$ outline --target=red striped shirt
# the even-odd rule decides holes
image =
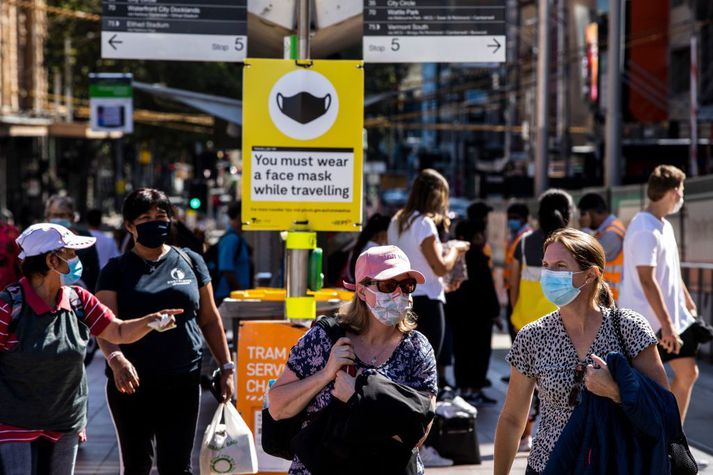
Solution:
[[[92,335],[97,336],[103,332],[114,317],[113,312],[98,301],[94,295],[80,287],[72,287],[78,295],[84,311],[83,321],[89,328]],[[51,307],[39,297],[26,278],[22,278],[20,282],[26,302],[35,314],[55,313],[62,309],[72,311],[68,289],[64,287],[60,288],[56,305]],[[42,437],[56,443],[62,433],[52,431],[21,428],[0,423],[0,442],[30,442]],[[11,320],[12,307],[10,303],[0,300],[0,352],[12,350],[19,342],[15,333],[9,331],[8,327]]]

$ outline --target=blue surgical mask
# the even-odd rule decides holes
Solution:
[[[73,224],[69,219],[65,218],[53,218],[49,220],[50,223],[60,225],[66,228],[71,228]]]
[[[552,271],[544,268],[541,273],[540,282],[542,290],[546,298],[559,307],[565,306],[575,300],[580,293],[582,288],[589,282],[585,282],[581,287],[574,287],[573,282],[573,275],[587,271],[574,272],[562,271]]]
[[[60,275],[62,285],[67,286],[72,285],[78,282],[81,278],[83,270],[83,266],[80,259],[76,256],[68,260],[66,260],[59,256],[58,257],[62,260],[67,263],[69,267],[69,271],[65,274],[57,271]]]
[[[523,226],[522,222],[518,219],[509,219],[507,223],[508,228],[511,233],[514,234],[518,232],[522,227]]]

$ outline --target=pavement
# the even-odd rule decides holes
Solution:
[[[119,457],[114,428],[106,403],[105,392],[106,379],[103,373],[104,367],[103,358],[99,352],[87,369],[89,390],[88,441],[80,447],[75,474],[116,474],[120,472]],[[435,469],[431,468],[425,472],[429,475],[474,474],[493,474],[493,447],[495,430],[498,416],[507,391],[507,385],[501,381],[501,377],[509,374],[509,366],[504,360],[509,344],[509,338],[505,335],[494,335],[494,348],[489,375],[494,386],[485,390],[488,395],[498,400],[498,405],[479,407],[478,426],[478,434],[482,461],[481,465],[466,465]],[[710,460],[712,465],[699,471],[704,475],[713,475],[713,383],[713,365],[706,362],[700,362],[701,372],[699,380],[695,386],[690,409],[684,429],[688,437],[694,457],[698,460]],[[200,441],[204,429],[208,424],[217,405],[209,393],[203,394],[193,457],[195,473],[198,473],[198,460]],[[526,454],[518,454],[511,472],[517,474],[524,474],[526,466]]]

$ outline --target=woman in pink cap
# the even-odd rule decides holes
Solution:
[[[131,320],[121,321],[89,292],[75,284],[82,276],[82,264],[75,251],[93,246],[96,238],[76,235],[63,226],[49,223],[31,225],[17,238],[24,277],[0,291],[0,473],[7,475],[25,475],[39,473],[55,475],[73,474],[79,438],[87,422],[86,406],[88,392],[83,361],[90,336],[101,337],[116,343],[130,343],[142,338],[155,328],[167,329],[174,325],[174,316],[184,310],[169,309]]]
[[[431,405],[435,404],[437,389],[436,363],[433,350],[425,336],[416,330],[415,315],[411,312],[412,302],[411,294],[425,281],[423,274],[413,269],[406,255],[397,246],[379,246],[368,249],[359,256],[355,269],[355,284],[345,284],[356,291],[353,300],[343,306],[336,316],[339,324],[345,331],[345,337],[338,339],[334,344],[324,329],[317,324],[307,332],[292,349],[285,370],[269,392],[269,413],[276,420],[294,417],[306,409],[306,417],[309,422],[316,413],[330,405],[334,400],[353,403],[359,377],[379,373],[395,383],[406,386],[427,397]],[[288,473],[292,475],[310,475],[310,471],[296,455]],[[413,453],[413,473],[424,474],[424,468],[414,446],[405,448]],[[352,376],[345,370],[354,364],[359,376]],[[382,473],[376,465],[371,474]],[[425,439],[427,429],[422,438],[416,445],[420,445]],[[352,473],[345,466],[341,473]]]

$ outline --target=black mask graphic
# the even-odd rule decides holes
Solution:
[[[306,124],[324,115],[328,110],[331,104],[331,94],[328,94],[322,98],[317,97],[308,92],[301,92],[289,97],[285,97],[282,93],[278,93],[276,98],[278,107],[282,113],[294,120],[302,124]]]

